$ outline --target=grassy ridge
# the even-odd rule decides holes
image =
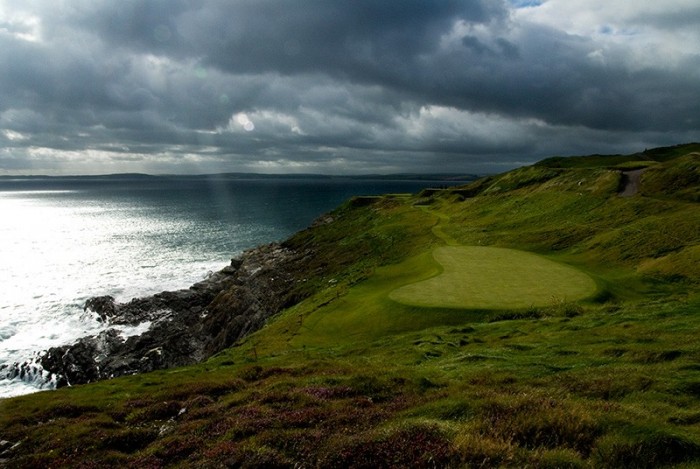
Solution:
[[[700,350],[696,334],[700,328],[699,261],[700,210],[691,195],[698,189],[692,178],[698,170],[696,149],[676,147],[660,156],[643,176],[640,196],[618,198],[620,175],[607,160],[597,164],[572,162],[569,168],[538,165],[487,178],[464,187],[406,197],[355,199],[286,242],[290,248],[312,246],[316,254],[309,262],[310,276],[297,287],[314,294],[287,310],[242,343],[199,365],[0,401],[0,439],[20,444],[11,454],[13,467],[99,467],[125,465],[144,467],[644,467],[700,465]],[[576,267],[594,279],[600,292],[589,300],[573,303],[554,301],[545,305],[509,310],[421,307],[398,304],[388,296],[394,289],[426,280],[442,272],[431,253],[443,245],[494,246],[531,251]],[[679,172],[690,177],[671,189],[665,181]]]
[[[645,167],[651,164],[669,161],[686,155],[693,152],[697,153],[700,152],[700,143],[692,143],[652,149],[647,149],[642,152],[629,155],[592,155],[572,158],[564,157],[554,157],[548,158],[535,165],[556,168],[585,168],[608,167]]]

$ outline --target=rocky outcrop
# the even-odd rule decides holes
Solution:
[[[103,379],[196,363],[230,346],[248,334],[262,327],[268,318],[300,299],[293,289],[308,253],[300,253],[276,244],[270,244],[244,252],[240,257],[233,259],[229,266],[187,289],[160,293],[149,297],[134,299],[127,303],[119,304],[110,296],[95,297],[86,302],[85,308],[94,312],[110,327],[97,336],[86,337],[73,344],[49,349],[39,360],[43,368],[57,377],[57,386],[85,383]],[[113,326],[134,325],[151,322],[150,328],[144,333],[124,339]]]

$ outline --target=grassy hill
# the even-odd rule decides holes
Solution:
[[[242,342],[201,364],[0,401],[0,452],[11,467],[587,467],[700,467],[700,219],[700,145],[693,144],[623,156],[552,159],[460,187],[417,194],[353,199],[284,243],[291,248],[311,248],[314,252],[298,285],[300,300]],[[638,195],[619,198],[623,170],[643,168]],[[209,308],[224,308],[231,299],[224,291]],[[469,302],[479,291],[483,302]]]

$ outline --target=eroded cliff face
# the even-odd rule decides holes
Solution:
[[[407,227],[397,222],[403,212],[410,212],[412,219],[423,213],[391,197],[352,198],[348,203],[316,220],[309,228],[298,232],[282,243],[274,243],[254,248],[233,259],[230,265],[187,289],[163,292],[148,297],[134,299],[126,303],[116,303],[113,297],[102,296],[89,299],[85,307],[98,315],[105,324],[105,330],[97,336],[84,337],[74,344],[51,348],[37,360],[40,368],[33,363],[16,364],[5,373],[11,378],[32,372],[47,385],[54,382],[59,387],[198,363],[227,348],[264,325],[272,316],[329,286],[351,285],[368,277],[376,266],[386,262],[395,262],[432,238],[428,222]],[[123,325],[148,327],[144,333],[124,338],[116,328]],[[389,228],[375,220],[396,217]]]
[[[91,298],[84,307],[96,312],[108,326],[152,324],[145,333],[124,339],[114,328],[108,328],[97,336],[83,338],[74,344],[49,349],[39,361],[45,370],[57,376],[57,386],[80,384],[120,376],[197,363],[232,345],[238,340],[263,326],[268,318],[304,298],[294,287],[301,281],[299,275],[311,253],[288,248],[278,244],[269,244],[245,252],[233,260],[229,266],[187,289],[160,293],[149,297],[134,299],[126,303],[116,303],[111,296]]]

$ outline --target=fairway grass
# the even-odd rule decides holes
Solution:
[[[395,289],[390,295],[391,299],[402,304],[425,307],[480,309],[504,309],[551,305],[555,303],[580,300],[592,296],[597,290],[596,283],[586,274],[574,268],[532,253],[513,249],[473,246],[444,246],[433,250],[433,257],[443,268],[443,272],[434,277]]]

